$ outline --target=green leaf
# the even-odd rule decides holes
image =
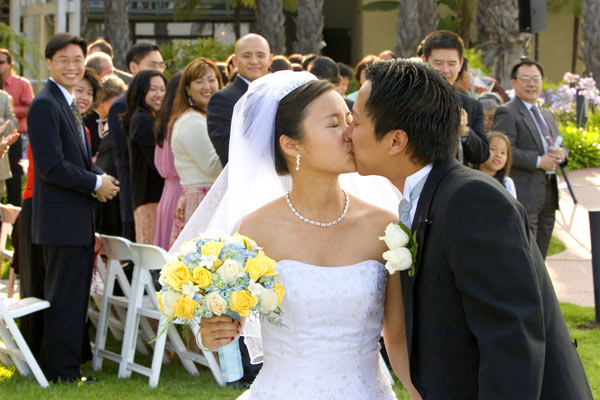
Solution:
[[[360,7],[358,11],[389,11],[393,10],[398,9],[399,5],[399,1],[395,0],[387,1],[382,0],[378,1],[374,1],[366,4]]]

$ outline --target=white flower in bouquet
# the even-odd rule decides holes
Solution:
[[[227,301],[221,297],[221,295],[217,291],[209,293],[206,297],[206,303],[208,308],[210,312],[217,316],[224,314],[227,310]]]
[[[413,263],[411,251],[405,247],[397,247],[389,250],[383,253],[383,257],[386,261],[385,267],[391,275],[397,271],[399,271],[410,269]]]
[[[199,292],[199,287],[194,285],[192,281],[190,281],[186,284],[182,285],[182,293],[192,298],[193,298],[195,293]]]
[[[196,252],[196,246],[194,241],[192,240],[188,241],[187,241],[182,244],[179,251],[184,254]]]
[[[217,271],[217,273],[228,285],[234,282],[238,277],[244,273],[244,269],[240,263],[232,259],[227,259],[223,264]]]
[[[162,292],[159,300],[162,305],[162,311],[165,316],[169,318],[173,316],[174,311],[174,307],[181,295],[177,291],[168,290],[163,292]]]
[[[409,242],[410,238],[398,224],[389,224],[385,230],[385,234],[383,237],[379,237],[379,239],[384,241],[390,250],[391,249],[401,247],[405,247]]]
[[[251,282],[249,285],[249,289],[252,295],[258,298],[260,302],[260,313],[269,313],[273,311],[278,307],[279,303],[279,298],[274,290],[269,290],[259,283]]]

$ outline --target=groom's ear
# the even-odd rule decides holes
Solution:
[[[408,144],[408,137],[405,131],[400,129],[395,130],[391,131],[385,136],[388,141],[388,155],[394,155],[400,154],[406,152]]]

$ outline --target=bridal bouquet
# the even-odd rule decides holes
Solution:
[[[238,320],[252,314],[276,320],[280,313],[279,305],[283,299],[285,290],[278,273],[275,269],[275,261],[268,257],[253,240],[240,234],[228,235],[213,233],[207,233],[183,243],[177,252],[162,269],[159,281],[163,288],[157,294],[160,310],[170,322],[189,324],[194,320],[216,316],[227,315]],[[237,339],[231,343],[218,348],[224,379],[229,382],[241,379],[243,372]]]
[[[384,236],[378,238],[384,241],[390,250],[383,253],[383,257],[386,261],[385,266],[390,275],[398,271],[410,269],[408,275],[412,277],[415,272],[415,263],[417,251],[417,243],[415,235],[402,223],[391,223],[386,227]]]

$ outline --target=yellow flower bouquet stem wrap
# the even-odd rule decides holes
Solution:
[[[157,295],[160,310],[170,323],[190,324],[194,321],[215,316],[227,315],[239,321],[243,317],[255,315],[277,323],[280,315],[279,307],[285,295],[285,289],[276,268],[276,262],[265,254],[255,241],[241,234],[228,235],[217,233],[206,233],[183,243],[162,269],[159,281],[163,287]],[[225,381],[230,382],[239,380],[243,374],[238,339],[218,348],[221,369]]]

